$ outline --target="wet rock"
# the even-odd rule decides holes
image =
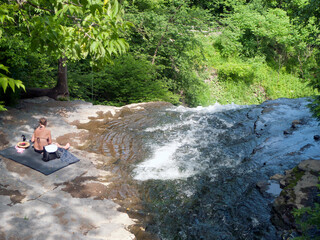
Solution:
[[[294,131],[299,127],[297,126],[303,124],[302,120],[293,120],[291,124],[291,128],[284,130],[283,133],[285,135],[289,135],[293,133],[293,131]]]
[[[314,135],[314,140],[319,141],[320,139],[320,135]]]
[[[6,135],[1,131],[0,132],[0,144],[1,146],[5,146],[10,142],[6,139]]]
[[[276,174],[270,177],[271,180],[275,180],[279,181],[283,179],[284,177],[285,176],[280,174]]]
[[[288,130],[285,130],[284,129],[283,134],[286,135],[292,134],[293,133]]]
[[[312,159],[303,161],[296,167],[292,169],[286,171],[285,175],[280,182],[281,188],[283,189],[279,197],[277,197],[273,204],[272,209],[272,213],[271,220],[278,230],[292,230],[294,231],[298,229],[298,227],[295,222],[295,220],[292,213],[293,209],[299,209],[305,207],[312,207],[315,202],[320,202],[319,194],[319,190],[317,186],[319,183],[318,177],[320,173],[320,160],[314,160]]]
[[[272,107],[268,107],[264,108],[262,112],[263,114],[268,113],[274,111],[274,108]]]
[[[300,148],[299,152],[301,153],[306,150],[314,146],[313,144],[308,144],[304,145],[304,146]]]
[[[21,100],[19,104],[22,105],[22,104],[31,103],[37,104],[41,103],[41,104],[49,102],[55,102],[55,100],[46,96],[44,96],[42,97],[33,98],[25,99]]]
[[[148,232],[146,232],[146,228],[147,227],[143,226],[134,225],[129,227],[130,231],[133,232],[137,239],[146,240],[160,240],[160,238],[155,235]]]
[[[261,194],[262,193],[266,192],[266,191],[268,188],[269,183],[265,181],[260,181],[262,182],[258,182],[256,185],[256,186],[259,190]]]
[[[261,194],[265,197],[269,198],[270,197],[276,197],[280,194],[281,190],[278,182],[273,180],[269,181],[262,181],[257,183],[256,186]]]
[[[292,123],[291,127],[293,128],[297,128],[299,124],[300,126],[302,124],[302,120],[293,120]]]
[[[309,159],[311,160],[304,161],[299,164],[298,167],[300,170],[305,171],[319,173],[320,171],[320,160],[315,160]]]

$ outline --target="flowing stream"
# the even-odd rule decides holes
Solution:
[[[314,141],[313,136],[319,132],[319,125],[311,116],[307,107],[308,101],[304,99],[281,99],[270,101],[258,106],[219,105],[197,108],[176,107],[160,103],[148,104],[143,108],[136,110],[124,109],[118,118],[108,121],[92,140],[91,151],[100,152],[113,159],[110,167],[117,177],[113,180],[117,183],[119,194],[127,204],[139,198],[142,210],[150,215],[146,230],[156,234],[161,239],[269,239],[280,239],[279,233],[270,221],[271,204],[279,192],[273,182],[270,194],[262,194],[256,186],[258,181],[268,181],[271,176],[291,168],[304,159],[319,158],[319,143]]]

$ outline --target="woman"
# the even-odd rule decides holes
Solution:
[[[34,144],[34,150],[39,153],[42,153],[43,151],[43,147],[48,145],[51,144],[52,144],[51,131],[48,129],[46,129],[47,121],[47,119],[45,118],[40,118],[39,123],[39,127],[36,128],[32,136],[32,138],[31,140]],[[67,149],[71,146],[70,145],[68,142],[65,146],[58,145],[60,144],[55,143],[58,147],[62,148]]]

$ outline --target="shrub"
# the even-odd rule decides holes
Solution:
[[[149,101],[166,101],[175,104],[179,103],[178,97],[169,91],[166,81],[159,79],[156,67],[143,57],[137,58],[131,55],[124,55],[115,60],[114,62],[109,64],[103,69],[99,71],[95,70],[88,74],[84,75],[79,74],[79,69],[71,74],[70,75],[70,92],[72,97],[76,98],[80,96],[85,99],[91,99],[96,103],[120,106],[123,105],[133,103]],[[82,94],[84,90],[87,94]]]

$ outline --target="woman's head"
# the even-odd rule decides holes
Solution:
[[[41,117],[39,121],[40,125],[46,126],[47,124],[47,119],[43,117],[42,118]]]

